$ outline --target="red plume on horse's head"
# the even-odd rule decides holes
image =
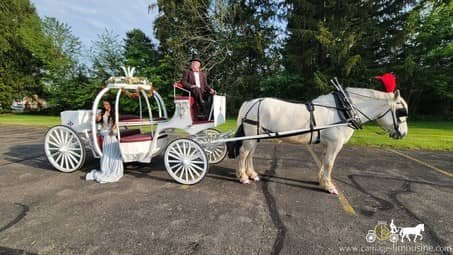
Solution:
[[[395,91],[396,87],[396,76],[392,73],[386,73],[380,76],[375,76],[375,79],[381,81],[385,88],[385,91],[390,93]]]

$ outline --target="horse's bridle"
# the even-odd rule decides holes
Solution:
[[[390,112],[392,114],[393,126],[397,137],[402,137],[402,135],[399,129],[399,125],[403,122],[401,119],[403,117],[408,117],[408,110],[406,106],[402,103],[401,102],[397,102],[392,104],[387,110],[378,116],[375,120],[378,120],[382,118]],[[352,107],[363,116],[370,121],[374,121],[373,120],[359,109],[353,104]],[[370,96],[363,95],[358,93],[350,92],[349,93],[360,96],[364,97],[368,97]],[[398,105],[400,104],[404,107],[398,109],[397,110],[396,105]],[[389,132],[389,130],[388,130],[383,129],[387,132]]]

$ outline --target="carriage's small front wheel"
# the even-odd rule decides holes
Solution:
[[[44,147],[47,158],[53,167],[60,171],[65,172],[72,172],[82,167],[85,161],[86,157],[86,152],[82,141],[76,132],[72,129],[66,126],[59,125],[51,128],[48,130],[45,136]]]
[[[225,157],[227,153],[227,148],[226,143],[211,143],[211,141],[214,141],[220,138],[219,135],[222,133],[216,129],[210,128],[197,133],[194,137],[194,138],[202,143],[207,155],[210,164],[217,164],[221,162]]]
[[[206,175],[208,168],[208,159],[204,150],[198,143],[191,139],[181,138],[182,139],[177,139],[168,144],[164,154],[164,159],[166,170],[173,179],[179,183],[191,185],[200,182]]]

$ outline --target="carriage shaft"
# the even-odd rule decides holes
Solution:
[[[244,140],[265,139],[279,138],[291,136],[299,135],[311,132],[318,131],[325,129],[338,127],[347,126],[350,124],[348,123],[338,123],[340,124],[335,124],[316,127],[315,127],[311,129],[310,128],[300,129],[288,131],[274,132],[263,134],[250,136],[236,137],[227,138],[202,142],[200,143],[202,144],[206,144],[211,143],[209,144],[224,143]]]

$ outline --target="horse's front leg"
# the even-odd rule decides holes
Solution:
[[[321,186],[322,179],[324,172],[324,164],[321,163],[320,168],[318,174],[318,182]],[[322,156],[322,158],[324,158],[326,154],[327,147],[324,143],[323,145]]]
[[[253,140],[251,141],[247,141],[247,143],[245,146],[248,148],[249,152],[246,161],[246,175],[251,179],[255,181],[259,181],[260,179],[258,175],[254,169],[253,158],[257,144],[257,141]]]
[[[327,146],[325,155],[322,162],[323,171],[320,171],[321,176],[320,181],[320,186],[327,191],[332,194],[338,194],[338,192],[335,186],[332,181],[331,177],[331,173],[334,165],[335,160],[339,152],[343,146],[343,144],[339,143],[328,143]]]
[[[249,149],[245,146],[243,145],[240,150],[239,156],[239,160],[238,167],[236,173],[237,178],[239,178],[240,182],[244,184],[246,184],[250,183],[250,181],[247,174],[246,175],[247,161],[246,163],[249,153],[250,153]]]

